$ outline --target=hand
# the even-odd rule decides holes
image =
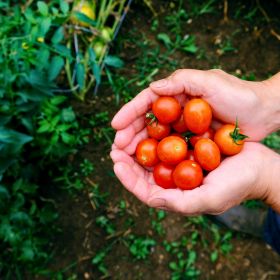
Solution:
[[[262,138],[271,130],[269,116],[264,107],[265,102],[260,92],[264,91],[265,87],[264,83],[253,83],[240,80],[219,70],[204,71],[194,70],[181,70],[176,72],[167,79],[156,82],[151,84],[150,88],[144,90],[120,110],[112,121],[112,125],[117,131],[111,156],[115,164],[115,173],[127,189],[131,191],[141,200],[151,206],[158,207],[165,207],[171,210],[182,212],[183,200],[190,204],[194,201],[195,205],[188,210],[185,214],[195,214],[205,212],[217,213],[226,210],[227,207],[207,207],[204,200],[208,198],[209,183],[208,179],[211,178],[210,185],[230,184],[227,180],[223,181],[225,176],[222,177],[223,180],[219,183],[219,175],[213,182],[213,174],[222,174],[220,170],[224,170],[224,162],[215,172],[211,172],[205,179],[202,187],[193,191],[184,192],[177,190],[166,190],[154,185],[152,174],[138,165],[130,156],[134,153],[137,145],[139,141],[147,137],[144,120],[144,116],[159,95],[173,95],[182,102],[186,101],[187,94],[202,97],[212,106],[215,117],[227,123],[234,123],[237,116],[240,125],[244,133],[250,136],[250,140],[258,140]],[[230,200],[230,196],[223,196],[223,192],[221,191],[220,199],[230,207],[239,202],[236,196]],[[232,183],[237,183],[237,175],[243,176],[243,170],[239,173],[235,171],[237,166],[240,165],[237,160],[232,167],[234,171]],[[159,195],[155,201],[155,194],[167,194],[168,198],[160,200]],[[244,180],[243,189],[246,184],[246,190],[252,190],[252,186],[248,184],[248,180]],[[252,192],[250,196],[262,198],[261,190],[260,192]],[[239,197],[240,202],[247,197],[239,193]],[[231,164],[227,164],[225,170],[229,171]],[[202,201],[204,206],[197,204],[196,201]],[[244,148],[244,152],[237,157],[238,158],[243,155],[247,148]],[[210,204],[216,200],[208,199]],[[236,192],[228,194],[237,195],[238,193]],[[230,187],[235,190],[239,187],[236,184],[236,188]],[[181,207],[178,201],[182,200]],[[253,111],[257,113],[252,117]],[[191,201],[185,197],[191,197]],[[225,163],[232,159],[225,160]],[[204,192],[207,196],[202,196]],[[174,207],[170,201],[173,201]],[[196,200],[192,197],[196,196]],[[228,174],[229,172],[222,171]],[[205,181],[207,184],[205,188]]]
[[[207,175],[204,179],[203,183],[200,187],[190,191],[183,191],[179,189],[163,189],[155,184],[152,173],[138,165],[127,153],[119,149],[115,149],[111,152],[111,156],[115,164],[114,169],[115,173],[123,185],[139,199],[143,202],[152,207],[178,212],[187,215],[196,215],[205,213],[212,214],[220,214],[232,207],[239,204],[243,201],[250,199],[262,199],[276,210],[280,211],[280,197],[278,189],[274,190],[270,186],[278,184],[278,172],[280,165],[280,156],[259,143],[246,143],[243,150],[235,156],[226,158],[219,167]]]

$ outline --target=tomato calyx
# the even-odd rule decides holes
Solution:
[[[158,121],[156,117],[152,112],[147,112],[145,118],[146,116],[146,123],[147,125],[151,125],[152,123],[156,122],[157,125]]]
[[[233,131],[233,132],[230,133],[230,135],[236,145],[241,145],[243,144],[239,144],[238,141],[241,141],[247,138],[249,138],[249,136],[245,135],[240,133],[240,128],[238,126],[238,120],[236,119],[235,127]]]
[[[182,134],[186,142],[189,142],[190,138],[196,135],[196,134],[190,131],[188,131]]]

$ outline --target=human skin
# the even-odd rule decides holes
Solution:
[[[267,80],[260,82],[251,82],[241,80],[220,70],[214,70],[204,71],[188,69],[176,71],[168,78],[152,83],[149,88],[145,89],[132,100],[121,108],[112,121],[112,127],[117,130],[111,154],[115,173],[124,186],[138,198],[149,206],[177,212],[187,215],[196,215],[205,213],[212,214],[219,214],[248,199],[261,199],[280,214],[280,187],[279,182],[280,156],[276,153],[259,143],[255,143],[280,127],[280,73]],[[221,122],[234,124],[237,118],[243,133],[249,136],[241,153],[225,159],[218,168],[208,174],[200,187],[190,191],[184,191],[177,189],[163,189],[155,184],[151,172],[143,168],[135,162],[133,155],[139,141],[147,137],[144,119],[145,113],[150,109],[152,104],[161,95],[167,95],[176,97],[182,105],[191,96],[202,97],[211,105],[214,118],[219,120],[214,123],[218,127]]]

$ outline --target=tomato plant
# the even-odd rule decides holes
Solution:
[[[203,178],[203,174],[202,170],[200,166],[197,162],[190,160],[185,160],[183,161],[177,165],[173,173],[173,179],[176,186],[181,189],[186,190],[191,190],[201,185]]]
[[[160,162],[154,167],[153,174],[156,184],[164,188],[175,188],[176,186],[173,180],[172,175],[172,174],[174,170],[174,166],[166,164],[167,163]]]
[[[166,163],[174,165],[177,164],[186,158],[187,154],[187,150],[188,150],[186,142],[181,138],[177,136],[168,136],[160,141],[157,148],[157,153],[160,160]]]
[[[199,134],[206,132],[209,127],[211,123],[212,117],[212,111],[210,106],[207,102],[202,99],[198,98],[194,98],[187,102],[184,108],[184,110],[183,114],[185,123],[189,130],[194,133]]]
[[[234,155],[240,152],[242,149],[244,145],[244,141],[248,136],[241,134],[237,124],[236,122],[236,125],[228,124],[224,125],[217,130],[215,134],[214,139],[215,142],[218,146],[221,152],[225,155]]]
[[[220,151],[218,147],[215,142],[210,139],[200,139],[196,144],[194,148],[194,154],[196,161],[200,164],[202,168],[208,171],[211,171],[218,167],[220,163],[221,159]]]
[[[165,97],[160,97],[153,103],[152,108],[153,113],[155,116],[161,123],[166,124],[171,123],[175,121],[179,118],[181,111],[181,107],[179,103],[176,99],[172,97],[164,96]]]
[[[139,142],[136,149],[136,157],[138,162],[142,165],[147,167],[151,167],[157,164],[159,160],[158,161],[157,150],[158,143],[155,139],[149,138],[147,139],[145,139]]]

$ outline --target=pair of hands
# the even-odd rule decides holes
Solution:
[[[245,200],[252,199],[261,199],[265,201],[277,210],[280,202],[279,196],[275,194],[275,182],[280,164],[279,156],[271,150],[256,142],[260,140],[277,128],[273,116],[274,105],[269,103],[271,89],[269,80],[264,82],[250,82],[241,80],[220,70],[214,70],[204,71],[187,69],[175,71],[169,78],[152,83],[149,88],[145,89],[132,100],[121,108],[112,121],[112,127],[117,131],[110,155],[114,163],[114,172],[124,186],[138,198],[149,206],[177,212],[187,215],[196,215],[205,213],[212,214],[217,214],[221,213]],[[239,125],[244,133],[250,137],[244,146],[242,152],[221,162],[220,166],[205,177],[200,187],[190,191],[185,191],[178,189],[163,189],[155,184],[152,173],[139,165],[132,157],[140,140],[147,138],[147,131],[145,127],[145,113],[150,109],[152,104],[161,95],[168,95],[176,97],[183,105],[189,96],[195,96],[202,97],[211,105],[215,119],[220,120],[215,122],[215,126],[219,126],[219,122],[230,123],[235,123],[237,116]]]

